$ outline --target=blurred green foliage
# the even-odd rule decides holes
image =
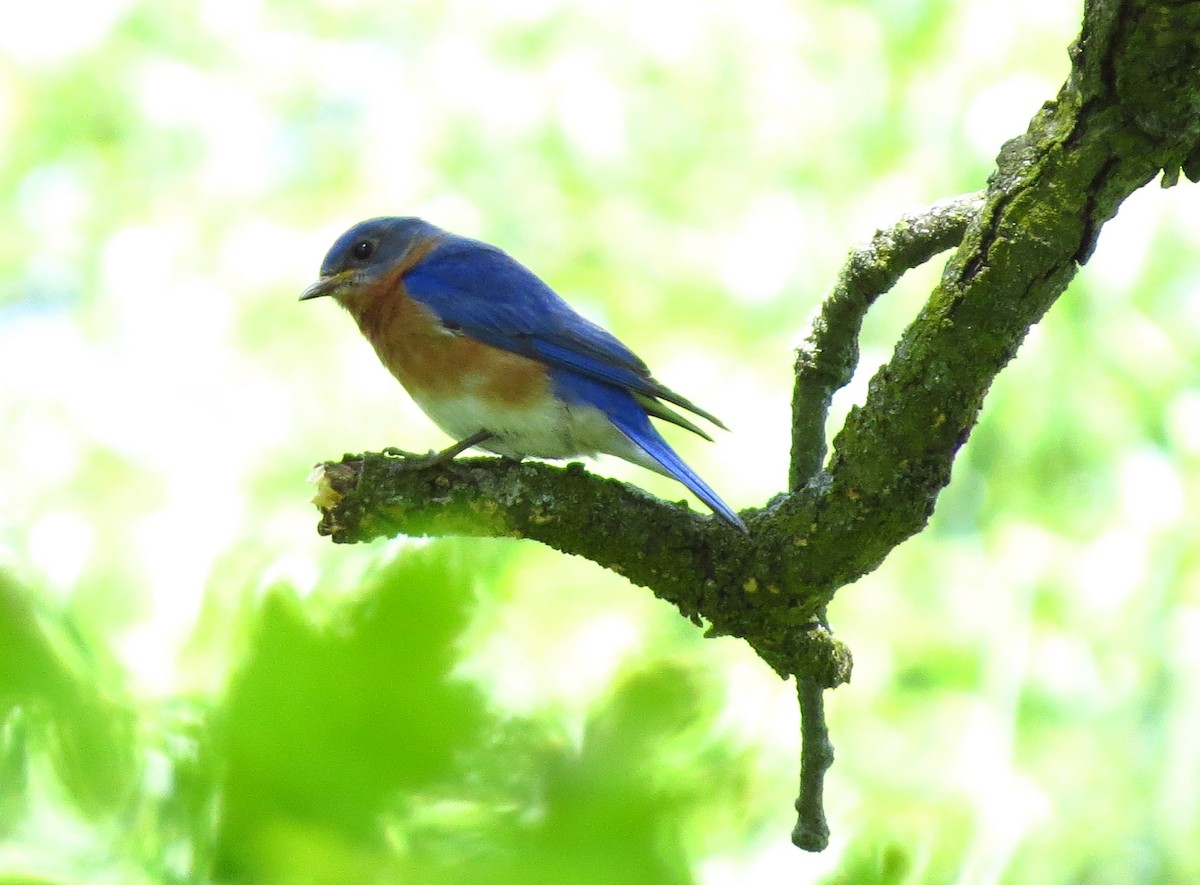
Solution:
[[[313,463],[348,451],[444,443],[329,304],[295,304],[335,234],[367,215],[411,213],[501,244],[642,353],[660,376],[734,427],[715,444],[671,437],[733,505],[762,504],[786,475],[790,347],[850,245],[904,211],[981,185],[997,150],[1059,86],[1080,13],[1079,3],[598,0],[234,2],[230,0],[45,0],[8,9],[0,36],[0,799],[0,883],[328,882],[841,883],[1193,882],[1200,878],[1200,327],[1199,225],[1190,188],[1138,193],[1104,231],[1095,258],[997,382],[930,528],[836,600],[830,616],[857,656],[853,684],[829,696],[837,759],[827,786],[833,845],[815,858],[788,845],[799,738],[793,693],[734,640],[711,640],[646,593],[586,563],[517,542],[398,542],[348,550],[318,539],[302,480]],[[936,277],[937,263],[908,276],[868,318],[862,370],[835,406],[844,415]],[[675,499],[677,485],[607,460],[596,467]]]

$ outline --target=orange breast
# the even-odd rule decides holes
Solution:
[[[367,291],[356,305],[347,305],[384,365],[418,400],[447,397],[476,397],[500,405],[522,407],[544,400],[551,391],[546,365],[534,360],[499,349],[445,329],[426,307],[405,294],[401,277],[407,267],[401,267]]]

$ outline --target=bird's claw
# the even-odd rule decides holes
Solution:
[[[452,473],[460,480],[466,480],[470,478],[468,469],[456,461],[456,446],[446,450],[430,450],[424,454],[415,453],[394,447],[387,447],[381,450],[381,454],[387,457],[397,459],[395,468],[402,471],[419,471],[437,467],[441,467]]]

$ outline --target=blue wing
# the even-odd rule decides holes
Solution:
[[[718,419],[652,378],[645,363],[610,333],[580,315],[532,272],[498,248],[467,238],[449,236],[403,277],[408,295],[429,307],[447,325],[495,347],[520,354],[629,390],[646,398],[666,400],[725,428]],[[650,413],[707,436],[699,428],[660,404],[640,401]]]

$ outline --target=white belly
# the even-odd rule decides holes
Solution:
[[[588,406],[569,406],[553,398],[548,398],[535,406],[498,406],[489,400],[470,396],[424,398],[413,395],[419,406],[445,432],[456,440],[462,440],[484,429],[495,436],[480,444],[481,448],[512,458],[531,457],[561,459],[607,453],[640,463],[645,457],[598,409]]]

